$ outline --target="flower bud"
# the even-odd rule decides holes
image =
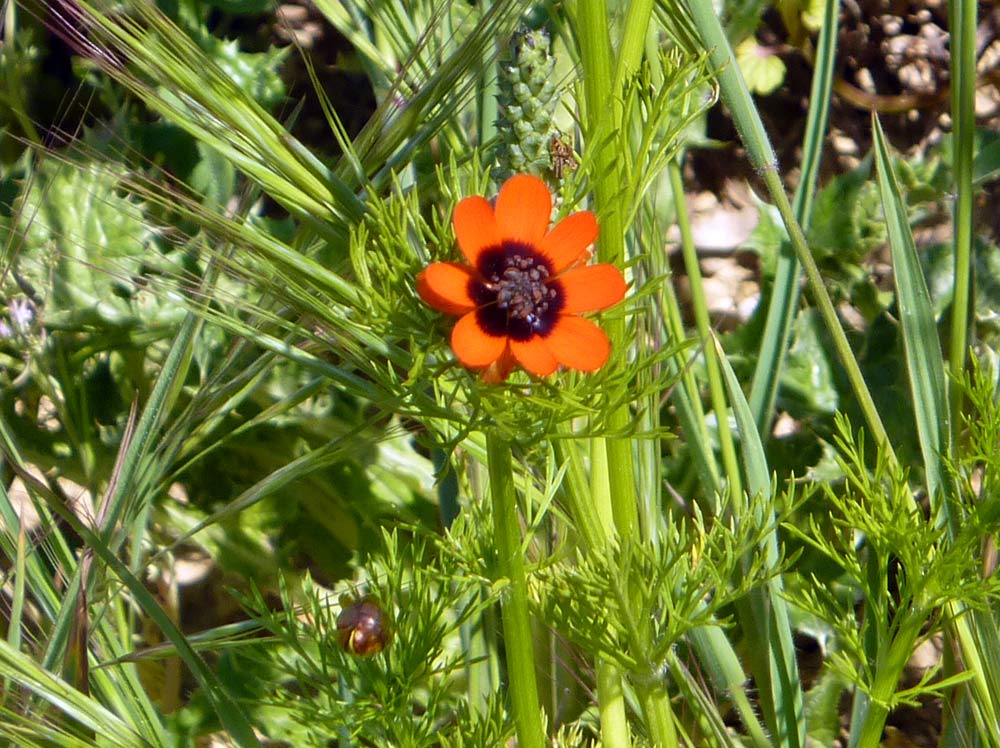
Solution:
[[[558,102],[558,91],[552,80],[555,66],[555,58],[551,55],[549,35],[543,29],[533,30],[523,28],[513,36],[506,57],[499,64],[497,138],[496,152],[498,180],[503,181],[514,173],[526,172],[537,176],[550,174],[552,165],[548,144],[557,131],[553,123],[553,113]]]

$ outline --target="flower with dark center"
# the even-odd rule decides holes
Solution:
[[[524,174],[512,177],[501,188],[495,207],[480,196],[465,198],[455,208],[453,222],[459,246],[468,264],[445,262],[431,264],[417,277],[417,290],[423,300],[437,310],[461,316],[452,333],[451,345],[461,364],[482,371],[486,380],[503,381],[517,364],[535,376],[548,376],[560,366],[587,372],[598,370],[608,358],[611,345],[602,330],[579,314],[611,307],[623,299],[627,288],[621,271],[609,264],[585,265],[589,248],[599,233],[595,216],[588,211],[575,212],[549,230],[552,200],[544,181]]]

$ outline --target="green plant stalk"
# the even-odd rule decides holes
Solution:
[[[612,70],[607,7],[605,0],[582,0],[577,7],[577,32],[583,69],[584,107],[588,132],[597,149],[593,179],[596,209],[602,227],[596,250],[600,261],[622,267],[625,259],[625,209],[616,199],[621,183],[617,157],[605,143],[605,136],[618,127],[622,117],[620,103],[612,94]],[[618,533],[631,537],[639,523],[635,498],[631,445],[627,440],[613,438],[605,440],[608,462],[609,500]],[[610,317],[605,325],[613,350],[612,355],[622,357],[626,344],[626,328],[624,319]],[[631,415],[627,406],[621,406],[609,417],[609,425],[612,431],[629,427]],[[609,99],[612,103],[610,116],[607,105]]]
[[[637,688],[647,722],[647,727],[653,745],[662,748],[674,748],[679,745],[676,729],[674,723],[672,708],[669,702],[669,694],[662,683],[657,683],[650,686]]]
[[[612,86],[612,91],[622,92],[627,81],[639,68],[646,45],[651,16],[655,2],[651,0],[631,0],[628,4],[624,29],[618,50],[617,59]]]
[[[608,33],[610,23],[605,0],[581,0],[577,6],[577,27],[584,84],[584,112],[588,134],[596,145],[594,179],[595,203],[602,224],[598,255],[601,261],[621,266],[626,256],[625,237],[630,206],[623,204],[622,189],[621,158],[608,144],[610,136],[623,127],[623,114],[620,99],[623,85],[641,61],[653,5],[646,0],[636,0],[629,5],[626,16],[626,27],[616,67],[612,65],[612,47]],[[617,533],[620,537],[633,538],[640,530],[638,515],[632,441],[624,438],[611,437],[606,440],[608,475],[607,485]],[[642,698],[643,711],[655,745],[676,746],[671,703],[665,689],[655,689]],[[627,329],[624,319],[609,319],[606,327],[617,357],[623,357],[627,342]],[[625,430],[631,425],[632,415],[628,405],[621,405],[610,415],[609,425],[612,430]],[[625,732],[615,735],[616,740],[628,741],[627,726]]]
[[[582,0],[574,9],[583,71],[584,111],[588,132],[594,143],[601,144],[605,133],[622,119],[620,106],[614,99],[609,122],[606,106],[612,83],[611,47],[608,32],[607,6],[604,0]],[[615,466],[607,469],[607,478],[591,496],[599,516],[611,515],[619,532],[631,532],[638,524],[638,512],[635,504],[630,445],[613,447],[600,438],[592,441],[592,455],[596,458],[598,451],[603,451],[606,460],[592,460]],[[605,147],[598,145],[593,176],[596,209],[601,221],[601,233],[597,248],[599,260],[622,267],[625,255],[624,211],[613,200],[621,183],[615,160]],[[607,748],[628,748],[632,743],[625,711],[621,671],[606,662],[598,661],[598,692],[602,741]],[[609,319],[605,326],[613,347],[613,355],[622,355],[626,334],[624,320]],[[608,418],[612,429],[627,426],[629,414],[626,409],[620,408]],[[607,527],[599,541],[602,546],[611,541],[615,529]]]
[[[621,160],[605,139],[622,127],[621,89],[614,86],[623,82],[640,63],[653,4],[642,0],[632,3],[627,12],[626,29],[616,72],[612,75],[612,48],[608,33],[610,24],[605,0],[581,0],[576,7],[576,18],[584,85],[584,114],[591,142],[597,144],[593,176],[596,208],[601,224],[601,237],[598,244],[599,260],[621,267],[625,259],[628,206],[623,204]],[[607,498],[595,496],[595,501],[609,501],[618,535],[627,538],[636,537],[639,526],[632,442],[627,438],[610,437],[605,440],[607,463]],[[660,688],[642,702],[648,727],[657,745],[671,746],[676,744],[676,736],[672,738],[673,714],[667,693]],[[613,354],[623,358],[627,343],[626,320],[612,318],[607,321],[607,331],[613,347]],[[629,405],[621,405],[610,415],[609,424],[612,431],[627,429],[633,420]],[[614,743],[605,742],[606,746],[628,744],[627,726],[608,725],[614,729]]]
[[[950,400],[953,432],[952,446],[957,445],[962,420],[963,392],[962,383],[969,344],[969,327],[974,311],[973,295],[974,291],[972,254],[974,250],[973,204],[974,198],[973,184],[974,104],[976,77],[976,46],[977,6],[974,0],[950,0],[949,5],[949,27],[952,31],[952,117],[954,125],[953,170],[955,180],[954,247],[955,263],[949,367],[951,374]],[[968,704],[986,744],[1000,745],[995,693],[1000,677],[1000,667],[996,655],[999,636],[991,613],[970,610],[957,602],[948,606],[952,623],[946,631],[958,642],[965,667],[974,675],[966,691]],[[950,517],[953,522],[961,519],[956,511]]]
[[[619,171],[620,160],[607,143],[606,137],[619,127],[622,119],[621,106],[612,88],[611,44],[608,35],[609,22],[606,2],[602,0],[582,0],[577,7],[578,35],[583,72],[585,113],[588,134],[597,149],[593,177],[596,211],[602,226],[597,248],[599,260],[621,267],[624,263],[627,206],[621,205],[621,175]],[[635,500],[635,485],[631,445],[628,439],[610,438],[606,440],[608,462],[610,500],[617,530],[622,536],[631,537],[638,526],[638,512]],[[606,329],[613,346],[612,356],[623,357],[627,341],[625,319],[611,317],[606,322]],[[609,424],[612,431],[627,429],[632,421],[628,405],[623,405],[610,415]]]
[[[495,40],[488,48],[482,62],[483,71],[478,80],[478,145],[481,147],[495,136],[496,132],[495,128],[497,116],[497,78],[495,72],[498,55],[498,44]],[[492,0],[483,0],[479,5],[479,11],[481,15],[485,15],[493,4]]]
[[[951,411],[954,415],[953,436],[958,437],[963,396],[962,381],[969,342],[969,326],[973,311],[971,300],[973,279],[972,253],[974,240],[973,227],[973,155],[975,120],[974,107],[976,76],[976,40],[977,6],[975,0],[950,0],[949,5],[949,26],[951,30],[952,72],[951,102],[954,127],[953,171],[955,180],[956,201],[954,211],[954,291],[952,304],[951,347],[949,354],[949,365],[952,375],[950,391]]]
[[[609,453],[606,439],[597,437],[591,440],[591,468],[589,492],[578,497],[577,503],[585,503],[589,495],[595,509],[596,525],[584,531],[584,536],[592,537],[593,541],[588,550],[603,549],[616,541],[616,519],[610,490]],[[610,748],[630,748],[631,738],[625,707],[623,675],[620,669],[612,663],[599,658],[597,662],[598,678],[597,683],[602,742]]]
[[[614,524],[607,490],[594,488],[607,483],[606,454],[602,438],[590,439],[592,450],[590,476],[585,469],[578,441],[565,438],[554,441],[553,446],[559,463],[567,466],[563,484],[563,494],[584,552],[589,553],[604,546],[614,535]],[[626,712],[621,672],[615,665],[598,657],[595,664],[602,743],[609,748],[629,748],[631,741]],[[572,436],[569,427],[565,424],[560,427],[564,436]],[[598,496],[604,497],[600,502]]]
[[[600,717],[602,744],[611,748],[629,748],[631,744],[631,736],[628,723],[623,685],[623,676],[619,668],[612,663],[599,657],[596,662],[599,716]]]
[[[741,474],[728,415],[728,403],[718,357],[718,350],[714,342],[700,268],[683,197],[683,182],[679,163],[675,161],[669,165],[670,184],[674,196],[683,257],[686,272],[690,280],[691,301],[697,329],[704,355],[709,384],[710,399],[715,413],[723,464],[727,479],[730,496],[741,496],[743,491]]]
[[[753,376],[749,399],[749,404],[759,431],[765,437],[773,418],[781,371],[790,342],[792,329],[800,294],[801,264],[789,245],[783,242],[778,257],[762,341]],[[831,98],[838,23],[839,2],[826,0],[822,27],[820,31],[809,102],[800,179],[793,200],[793,210],[800,225],[805,227],[809,225]]]
[[[851,748],[877,748],[880,744],[886,721],[890,711],[889,706],[897,690],[900,678],[919,638],[921,629],[927,619],[928,611],[918,609],[907,612],[904,620],[884,653],[880,652],[863,723],[855,743],[852,739]]]
[[[721,94],[732,115],[734,123],[745,145],[752,165],[764,181],[786,227],[794,250],[805,271],[809,292],[819,311],[875,443],[885,448],[891,463],[897,465],[898,461],[857,361],[851,349],[821,275],[792,209],[777,170],[777,162],[762,123],[758,115],[712,4],[707,2],[694,1],[688,3],[692,18],[713,65],[717,69]]]
[[[508,685],[518,743],[525,748],[545,748],[546,741],[542,730],[541,711],[535,672],[535,656],[531,630],[526,577],[522,552],[521,532],[517,512],[510,442],[495,433],[486,433],[487,458],[499,575],[507,580],[508,586],[501,600],[501,613],[507,665]]]

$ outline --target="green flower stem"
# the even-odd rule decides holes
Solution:
[[[628,4],[624,29],[618,51],[618,61],[614,72],[613,91],[622,91],[628,78],[638,70],[646,44],[650,21],[654,5],[654,0],[631,0]]]
[[[577,7],[578,34],[583,71],[585,110],[588,134],[596,149],[593,177],[596,210],[601,224],[601,232],[597,248],[598,260],[621,267],[624,263],[627,206],[621,205],[621,160],[610,145],[606,136],[621,126],[621,108],[612,86],[611,44],[608,35],[608,14],[605,0],[582,0]],[[631,442],[627,439],[609,438],[605,443],[608,458],[609,498],[618,533],[626,537],[633,536],[638,526],[638,513],[635,497],[635,483]],[[607,319],[605,326],[613,347],[613,356],[624,356],[627,332],[624,318]],[[613,432],[628,430],[632,418],[629,407],[623,404],[609,416],[609,426]],[[611,113],[609,117],[607,104],[610,100]]]
[[[486,71],[495,71],[498,54],[498,45],[496,41],[485,47],[486,51],[483,61],[483,74],[479,77],[478,86],[478,99],[479,115],[477,124],[478,128],[478,142],[480,146],[490,141],[496,135],[497,103],[497,79],[495,73]],[[479,5],[480,14],[485,15],[493,4],[493,0],[484,0]]]
[[[599,260],[621,267],[625,262],[628,206],[623,199],[621,161],[612,144],[612,134],[624,126],[620,98],[623,84],[640,64],[653,3],[646,0],[633,0],[627,9],[625,32],[616,66],[612,64],[612,45],[608,33],[610,26],[606,0],[580,0],[575,9],[575,22],[583,71],[585,128],[591,144],[595,144],[593,179],[596,212],[601,223],[601,233],[597,250]],[[607,482],[594,477],[592,498],[598,506],[610,505],[617,535],[623,538],[635,538],[640,530],[637,502],[632,440],[626,438],[610,437],[604,440]],[[648,728],[655,745],[667,748],[676,744],[671,706],[666,691],[659,689],[648,693],[642,702]],[[600,694],[602,701],[602,738],[607,747],[629,745],[628,726],[607,717],[605,699],[621,692],[619,687],[614,689],[608,682]],[[616,357],[623,358],[628,342],[628,332],[624,318],[607,319],[606,328]],[[609,415],[611,432],[628,430],[633,418],[629,405],[622,405]],[[624,392],[612,393],[612,398],[625,402]],[[600,441],[594,441],[594,454],[600,450]],[[609,532],[606,542],[614,541]],[[601,461],[594,459],[594,468]]]
[[[650,687],[640,689],[640,698],[647,721],[647,725],[652,744],[661,748],[673,748],[679,744],[668,693],[660,682]]]
[[[508,685],[518,743],[523,748],[545,748],[545,739],[542,728],[540,704],[535,672],[535,659],[528,606],[527,581],[522,553],[522,542],[516,504],[510,442],[495,433],[486,433],[487,457],[499,573],[509,583],[500,603],[507,664]]]
[[[578,442],[567,438],[556,440],[553,445],[559,462],[568,466],[563,485],[565,499],[583,550],[586,554],[603,547],[615,534],[612,514],[607,490],[597,488],[607,484],[606,453],[603,439],[590,439],[592,450],[590,475],[587,475]],[[602,743],[606,748],[629,748],[631,741],[627,718],[621,672],[614,664],[598,657],[596,664],[597,687]],[[563,436],[571,436],[568,427],[563,425]]]
[[[602,742],[607,748],[629,748],[632,742],[626,715],[622,671],[612,664],[600,659],[597,664],[598,676],[598,696]],[[591,440],[591,455],[589,496],[596,510],[600,534],[596,536],[590,550],[603,549],[615,542],[617,520],[612,499],[610,477],[608,440],[599,437]]]
[[[857,736],[851,735],[851,748],[877,748],[880,744],[889,712],[889,705],[898,690],[900,678],[920,636],[920,631],[929,613],[925,610],[916,608],[907,613],[896,635],[883,652],[879,652],[874,679],[871,688],[871,695],[867,700],[862,726]]]
[[[591,497],[591,503],[598,520],[596,528],[598,533],[590,544],[590,548],[602,548],[606,546],[607,542],[615,536],[617,524],[610,495],[607,441],[601,437],[596,437],[590,440],[591,451],[590,460],[590,482],[586,496]]]
[[[628,724],[623,686],[623,676],[619,668],[604,659],[599,658],[596,664],[597,676],[598,706],[600,718],[602,744],[608,748],[629,748],[631,744],[631,737]]]
[[[600,547],[613,532],[613,520],[610,514],[610,506],[606,506],[607,516],[602,516],[596,502],[592,499],[591,483],[594,473],[593,467],[589,473],[584,463],[579,441],[570,439],[572,432],[567,424],[561,424],[560,429],[561,439],[554,440],[553,445],[558,462],[568,467],[563,483],[565,500],[573,521],[574,529],[578,532],[581,546],[587,552]],[[605,452],[602,448],[595,453],[603,458]],[[600,439],[591,439],[590,444],[600,443]]]

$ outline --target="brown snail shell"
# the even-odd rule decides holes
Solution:
[[[392,636],[391,622],[388,615],[377,602],[369,598],[365,598],[346,604],[337,619],[338,642],[345,652],[364,657],[375,655],[390,644]]]

